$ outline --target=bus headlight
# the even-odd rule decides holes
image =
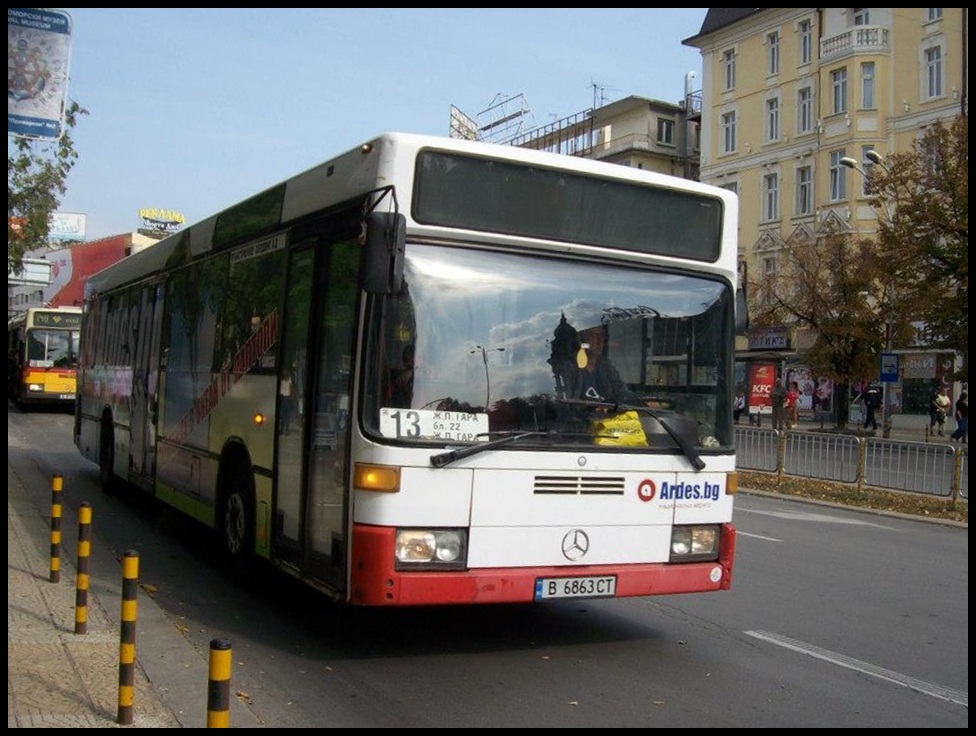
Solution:
[[[672,530],[671,543],[670,562],[692,562],[714,560],[718,558],[719,530],[718,525],[701,525],[697,526],[677,526]]]
[[[433,569],[463,569],[466,565],[466,530],[460,529],[397,529],[395,542],[396,570]]]

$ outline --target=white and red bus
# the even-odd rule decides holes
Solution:
[[[61,307],[32,307],[8,320],[8,394],[17,406],[22,408],[46,406],[72,406],[76,395],[76,380],[82,307],[65,306]]]
[[[523,602],[578,597],[621,597],[726,590],[731,585],[735,542],[732,514],[736,485],[732,414],[736,281],[737,199],[726,190],[618,165],[513,147],[417,135],[385,134],[243,201],[93,275],[87,283],[75,441],[83,455],[99,464],[103,482],[136,486],[215,529],[230,556],[258,556],[342,602],[366,606]],[[598,335],[626,393],[615,397],[570,388]]]

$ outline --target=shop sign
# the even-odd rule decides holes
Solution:
[[[903,377],[906,379],[932,379],[936,378],[936,370],[937,358],[936,354],[930,353],[918,353],[902,355],[903,367]]]
[[[748,344],[748,350],[784,350],[790,347],[789,330],[782,328],[771,328],[769,329],[759,329],[749,330],[747,334]]]

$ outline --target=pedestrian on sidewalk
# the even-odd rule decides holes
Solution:
[[[944,435],[945,424],[948,412],[952,406],[951,400],[947,394],[947,389],[944,387],[934,389],[930,404],[930,434],[935,436],[937,427],[937,433],[940,437]]]
[[[863,396],[862,400],[865,410],[865,417],[863,427],[864,431],[870,428],[876,431],[878,428],[876,417],[876,412],[881,404],[881,391],[877,385],[871,384]]]
[[[786,389],[781,379],[777,377],[776,381],[771,393],[772,415],[773,427],[776,431],[786,429],[787,416],[786,397],[787,394]]]
[[[957,426],[955,430],[950,437],[950,439],[959,441],[966,444],[968,439],[968,393],[963,391],[956,402],[955,407],[955,414],[954,416]]]
[[[799,401],[800,395],[798,383],[795,381],[790,384],[791,385],[785,396],[785,404],[787,416],[787,428],[792,428],[798,425],[799,409]]]
[[[746,408],[746,402],[744,389],[740,387],[737,390],[733,406],[733,415],[735,424],[739,424],[740,418]]]

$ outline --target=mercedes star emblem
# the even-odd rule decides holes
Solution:
[[[568,561],[576,561],[584,557],[588,551],[590,542],[588,535],[582,529],[573,529],[564,536],[562,542],[562,552]]]

